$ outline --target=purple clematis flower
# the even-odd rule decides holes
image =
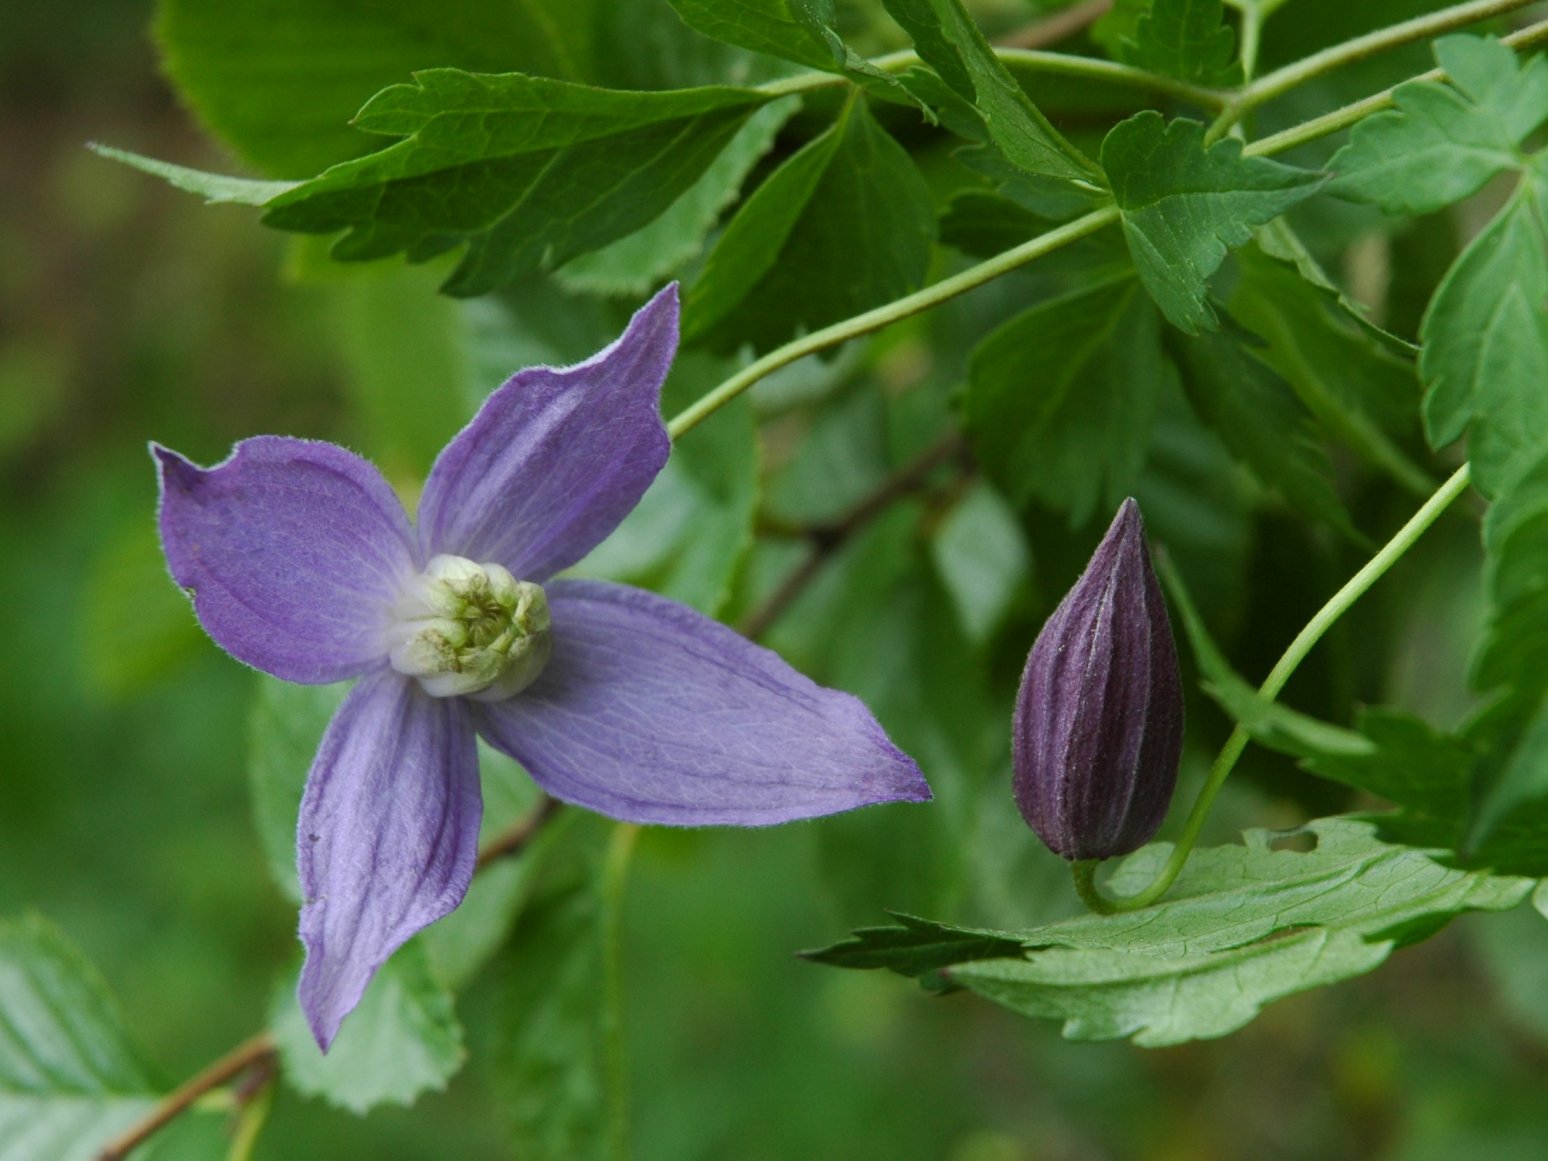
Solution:
[[[657,410],[679,331],[676,286],[669,286],[638,312],[617,342],[576,367],[522,370],[500,387],[437,458],[420,499],[417,530],[375,466],[335,444],[271,436],[244,440],[226,461],[208,470],[153,444],[161,482],[160,533],[169,567],[211,637],[239,660],[282,679],[304,683],[359,679],[330,723],[308,776],[299,819],[300,935],[307,953],[298,995],[319,1044],[326,1049],[382,962],[414,933],[459,906],[474,870],[481,809],[475,738],[515,758],[548,794],[638,824],[759,826],[818,816],[878,802],[929,800],[930,792],[914,762],[895,748],[858,698],[818,686],[769,651],[691,609],[643,590],[598,581],[551,579],[604,539],[637,503],[668,457],[670,442]]]

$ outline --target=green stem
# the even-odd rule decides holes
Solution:
[[[613,828],[604,860],[601,889],[603,975],[603,1035],[606,1058],[609,1154],[616,1161],[627,1161],[630,1155],[629,1136],[628,1066],[623,1021],[622,913],[629,866],[640,828],[636,824],[618,823]]]
[[[1411,42],[1425,39],[1527,6],[1537,0],[1470,0],[1465,3],[1392,25],[1330,47],[1270,73],[1247,85],[1228,103],[1207,134],[1207,141],[1215,141],[1249,111],[1321,75]]]
[[[1011,70],[1078,78],[1151,91],[1212,109],[1222,108],[1229,99],[1225,92],[1196,85],[1147,70],[1106,60],[1063,53],[1008,47],[994,47],[995,56]],[[850,83],[850,77],[844,74],[815,71],[780,79],[757,86],[758,91],[773,96],[812,91]],[[884,72],[895,73],[923,63],[916,50],[903,50],[872,59],[869,63]]]
[[[1469,485],[1469,467],[1464,463],[1397,532],[1307,623],[1281,656],[1260,687],[1260,697],[1273,700],[1308,653],[1333,624],[1401,557]],[[1103,914],[1136,910],[1157,901],[1175,882],[1199,836],[1214,801],[1250,738],[1244,728],[1237,724],[1218,755],[1163,869],[1151,884],[1133,895],[1115,897],[1103,895],[1094,882],[1095,861],[1071,864],[1078,894],[1093,910]]]
[[[1242,152],[1246,156],[1270,155],[1285,151],[1321,138],[1349,127],[1367,116],[1391,107],[1396,88],[1400,85],[1388,89],[1247,145]],[[1543,20],[1502,38],[1501,42],[1517,50],[1529,48],[1548,39],[1548,20]],[[1411,78],[1401,84],[1447,80],[1445,70],[1437,68]]]
[[[808,334],[771,351],[726,380],[678,414],[667,424],[670,437],[677,439],[767,375],[803,357],[878,330],[926,310],[988,282],[1069,243],[1093,233],[1118,220],[1118,211],[1114,206],[1096,210],[970,268],[905,297]]]

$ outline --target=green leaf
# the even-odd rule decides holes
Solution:
[[[1084,155],[1060,135],[1005,68],[959,0],[883,0],[887,11],[910,35],[922,60],[931,67],[950,90],[973,106],[988,135],[1009,162],[1028,173],[1044,175],[1089,186],[1100,181],[1100,173]]]
[[[385,263],[330,280],[320,291],[333,303],[335,326],[330,329],[342,356],[345,381],[368,455],[390,479],[422,480],[442,448],[472,416],[461,405],[472,389],[473,368],[468,354],[469,326],[462,305],[433,293],[445,271]]]
[[[1167,124],[1159,113],[1147,110],[1116,125],[1103,141],[1101,157],[1122,215],[1122,227],[1141,279],[1170,322],[1190,335],[1216,326],[1216,316],[1206,301],[1206,281],[1222,263],[1228,249],[1248,242],[1253,230],[1311,195],[1322,182],[1321,175],[1260,158],[1243,158],[1239,140],[1227,137],[1205,148],[1203,124],[1181,118]]]
[[[300,1094],[319,1097],[359,1115],[383,1103],[409,1105],[423,1092],[443,1089],[465,1060],[461,1027],[454,1016],[452,995],[435,979],[420,942],[412,940],[397,951],[376,974],[358,1007],[348,1016],[326,1056],[318,1049],[295,995],[296,977],[290,977],[274,993],[269,1020],[280,1054],[283,1076]]]
[[[1023,1014],[1062,1020],[1066,1038],[1081,1040],[1132,1037],[1136,1044],[1152,1047],[1226,1035],[1249,1022],[1274,999],[1371,971],[1396,947],[1426,937],[1462,910],[1506,910],[1527,897],[1533,881],[1446,868],[1417,850],[1379,842],[1370,823],[1345,818],[1318,819],[1296,832],[1246,831],[1243,845],[1195,850],[1165,900],[1135,912],[1106,916],[1086,915],[1003,936],[1023,943],[1023,957],[981,960],[944,967],[946,979]],[[1149,845],[1121,862],[1107,886],[1114,894],[1129,894],[1149,884],[1171,854],[1171,843]],[[902,965],[913,966],[918,953],[904,940],[894,954]],[[1280,847],[1308,838],[1316,844],[1309,852]],[[880,966],[886,957],[878,951],[870,958]]]
[[[116,1004],[94,968],[54,927],[36,915],[0,924],[0,1161],[90,1161],[111,1138],[145,1115],[156,1102],[156,1090],[126,1033]]]
[[[258,682],[249,720],[247,764],[255,824],[272,879],[289,901],[299,906],[302,900],[296,869],[296,826],[305,781],[325,729],[349,688],[344,683],[322,686],[298,685],[263,676]]]
[[[1197,667],[1206,680],[1204,688],[1256,742],[1301,759],[1303,767],[1323,777],[1386,799],[1405,809],[1402,825],[1409,830],[1417,820],[1432,834],[1439,828],[1453,835],[1468,809],[1468,784],[1474,755],[1468,745],[1404,713],[1368,707],[1361,710],[1354,730],[1321,721],[1262,696],[1231,667],[1209,633],[1197,607],[1175,568],[1163,557],[1158,566],[1188,638]],[[1384,828],[1392,821],[1383,816],[1377,820]]]
[[[933,562],[945,589],[952,595],[963,631],[973,644],[984,646],[1027,590],[1031,572],[1030,550],[1015,513],[993,488],[979,481],[965,494],[940,524],[931,544]]]
[[[1548,432],[1548,292],[1548,226],[1543,189],[1548,181],[1548,164],[1541,173],[1523,184],[1505,208],[1474,238],[1444,277],[1422,320],[1420,370],[1425,383],[1424,420],[1429,441],[1439,449],[1468,431],[1474,484],[1488,497],[1503,491],[1512,475],[1544,449]]]
[[[163,179],[176,188],[204,197],[208,204],[228,203],[262,206],[301,183],[290,181],[263,181],[209,173],[169,163],[100,144],[92,143],[87,147],[99,155]]]
[[[542,896],[534,901],[502,956],[499,989],[487,1017],[496,1030],[493,1078],[510,1131],[511,1153],[531,1161],[572,1161],[607,1156],[606,1145],[616,1137],[623,1093],[609,1091],[607,1035],[610,1020],[619,1017],[606,1000],[606,911],[601,896],[607,821],[588,816],[566,844],[569,857],[550,879]]]
[[[770,150],[781,127],[800,106],[799,98],[793,96],[775,102],[756,111],[704,173],[670,208],[643,228],[604,247],[574,259],[556,272],[560,285],[573,292],[641,298],[701,253],[707,235],[725,210],[737,200],[739,190],[755,164]]]
[[[1486,555],[1485,586],[1489,601],[1488,618],[1469,674],[1474,686],[1493,695],[1491,702],[1469,724],[1464,734],[1479,756],[1475,771],[1477,803],[1467,829],[1466,854],[1470,861],[1548,876],[1548,708],[1548,589],[1542,582],[1548,570],[1548,452],[1542,454],[1512,482],[1491,507],[1483,527]]]
[[[339,0],[260,0],[235,4],[214,0],[160,0],[155,31],[164,69],[205,126],[246,161],[265,173],[302,178],[373,148],[371,140],[350,126],[351,119],[373,94],[428,66],[449,66],[483,72],[519,71],[578,80],[584,78],[590,0],[527,0],[497,5],[484,0],[397,0],[389,4]]]
[[[830,966],[857,969],[886,969],[919,980],[928,986],[951,987],[938,971],[955,964],[1020,955],[1022,944],[1020,938],[1008,932],[954,927],[902,913],[894,913],[898,926],[856,928],[852,938],[827,947],[796,953],[806,960]]]
[[[758,444],[752,412],[746,400],[735,400],[674,446],[672,455],[639,504],[613,533],[576,567],[579,574],[629,582],[653,589],[713,616],[722,612],[739,568],[751,546],[758,501]],[[691,353],[678,357],[663,395],[663,410],[670,415],[700,397],[727,375],[727,362]]]
[[[684,327],[686,341],[698,340],[729,353],[747,341],[762,351],[778,345],[801,328],[815,330],[911,292],[924,281],[936,225],[929,192],[911,158],[876,122],[864,104],[857,103],[832,127],[784,162],[742,205],[707,258],[702,275],[686,293]]]
[[[1287,382],[1327,435],[1344,443],[1368,463],[1380,469],[1418,495],[1428,495],[1436,484],[1403,448],[1406,443],[1418,443],[1417,405],[1420,392],[1415,363],[1398,355],[1355,320],[1333,289],[1315,284],[1294,266],[1269,255],[1254,244],[1236,252],[1238,279],[1227,305],[1232,317],[1262,340],[1250,353]]]
[[[661,214],[700,178],[752,112],[771,98],[752,90],[712,87],[661,93],[606,90],[518,74],[479,77],[450,68],[418,73],[415,84],[393,86],[376,95],[355,120],[362,130],[405,139],[373,155],[341,164],[271,201],[263,220],[276,228],[308,233],[348,232],[334,244],[333,255],[343,261],[363,261],[403,252],[418,262],[465,243],[468,249],[443,290],[463,297],[488,292],[543,264],[556,266],[636,231]]]
[[[965,408],[966,424],[981,463],[1011,497],[1022,504],[1034,498],[1068,512],[1073,523],[1081,523],[1100,507],[1114,506],[1128,493],[1141,468],[1159,400],[1176,373],[1160,348],[1160,319],[1131,276],[1105,280],[1037,305],[995,330],[972,354]]]
[[[1278,492],[1291,508],[1334,527],[1351,538],[1359,538],[1333,486],[1331,465],[1323,447],[1317,442],[1308,413],[1283,381],[1248,351],[1251,337],[1233,329],[1232,333],[1204,333],[1179,342],[1185,392],[1202,419],[1242,463],[1267,487]]]
[[[844,61],[844,52],[833,28],[833,0],[739,0],[734,5],[714,0],[669,0],[673,9],[687,26],[714,39],[823,70],[836,71]]]
[[[1434,43],[1436,58],[1451,82],[1409,82],[1393,91],[1394,109],[1365,118],[1353,128],[1349,141],[1328,164],[1338,176],[1328,189],[1331,193],[1373,203],[1394,216],[1431,213],[1476,192],[1493,176],[1524,165],[1520,145],[1548,116],[1548,63],[1540,55],[1522,64],[1508,46],[1490,38],[1451,35]]]
[[[1242,78],[1241,69],[1235,58],[1235,35],[1225,21],[1222,0],[1155,0],[1134,20],[1132,39],[1123,39],[1120,57],[1126,63],[1205,86],[1227,86],[1239,84]]]

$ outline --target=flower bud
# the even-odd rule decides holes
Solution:
[[[1132,498],[1125,501],[1081,577],[1047,621],[1032,648],[1024,670],[1013,723],[1014,792],[1019,809],[1031,827],[1053,851],[1070,860],[1102,859],[1129,853],[1151,839],[1165,817],[1176,780],[1183,734],[1183,700],[1176,648],[1160,588],[1151,564],[1140,509]]]

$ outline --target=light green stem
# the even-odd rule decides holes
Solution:
[[[640,828],[636,824],[616,823],[612,831],[603,863],[601,889],[601,913],[603,972],[603,1016],[602,1031],[605,1048],[608,1120],[608,1155],[616,1161],[627,1161],[630,1156],[629,1131],[628,1066],[624,1032],[623,1009],[622,916],[629,866]]]
[[[1260,696],[1272,701],[1320,638],[1418,539],[1468,487],[1469,467],[1464,463],[1350,580],[1324,604],[1293,640],[1260,686]],[[1237,724],[1217,757],[1164,867],[1151,884],[1133,895],[1115,897],[1103,895],[1094,882],[1095,860],[1072,864],[1077,891],[1092,909],[1102,914],[1137,910],[1158,900],[1176,880],[1201,832],[1214,801],[1250,738],[1244,728]]]
[[[1242,152],[1247,156],[1270,155],[1286,151],[1347,128],[1374,113],[1392,107],[1394,93],[1398,85],[1298,125],[1248,144]],[[1501,42],[1517,50],[1529,48],[1548,39],[1548,20],[1543,20],[1502,38]],[[1447,80],[1445,70],[1437,68],[1411,78],[1402,84]]]
[[[759,358],[690,405],[668,423],[669,435],[675,440],[763,378],[798,359],[883,328],[989,282],[1018,267],[1119,220],[1116,207],[1107,207],[1087,214],[972,267],[900,299],[810,333],[780,347]]]
[[[1537,0],[1471,0],[1465,3],[1398,23],[1333,46],[1267,74],[1242,88],[1210,127],[1206,140],[1214,141],[1251,110],[1321,75],[1411,42],[1425,39],[1527,6]]]
[[[1107,60],[1062,53],[997,46],[994,50],[996,57],[1011,70],[1079,78],[1155,92],[1211,109],[1221,108],[1228,102],[1229,94],[1219,90],[1196,85],[1147,70]],[[843,74],[815,71],[780,79],[758,86],[758,91],[775,96],[812,91],[850,83],[852,78]],[[904,50],[871,59],[869,64],[885,72],[895,73],[923,63],[915,50]]]

